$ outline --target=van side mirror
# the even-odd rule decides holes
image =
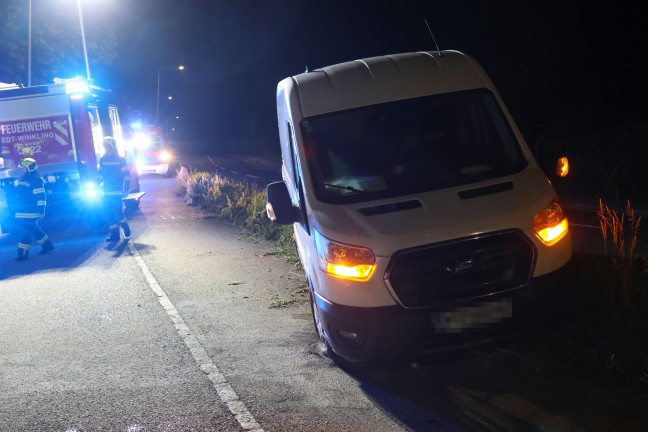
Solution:
[[[266,213],[271,221],[278,224],[287,225],[301,221],[300,213],[298,208],[293,206],[288,191],[287,185],[282,181],[269,183],[266,188],[266,197],[267,201],[266,208]]]

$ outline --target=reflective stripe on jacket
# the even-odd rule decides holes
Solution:
[[[36,219],[45,214],[46,200],[46,193],[43,180],[36,170],[22,175],[16,183],[16,208],[15,217],[19,219]]]

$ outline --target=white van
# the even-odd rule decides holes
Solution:
[[[314,323],[327,353],[352,361],[384,360],[404,353],[425,351],[441,345],[492,336],[518,327],[518,318],[551,316],[553,304],[561,303],[560,284],[564,284],[573,252],[567,220],[552,186],[539,167],[490,79],[474,59],[455,50],[399,54],[363,59],[322,68],[286,78],[277,85],[277,109],[283,165],[283,181],[267,185],[268,215],[276,223],[293,224],[299,255],[310,286]]]

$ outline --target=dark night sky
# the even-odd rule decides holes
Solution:
[[[524,5],[519,1],[383,1],[239,0],[235,1],[153,0],[130,1],[104,0],[105,4],[94,10],[85,10],[87,38],[91,38],[93,25],[114,25],[121,37],[120,61],[109,68],[97,67],[92,73],[97,82],[108,81],[108,86],[129,97],[132,107],[154,117],[158,68],[186,64],[185,72],[162,70],[161,95],[174,94],[174,102],[161,101],[161,121],[177,113],[183,118],[178,128],[187,138],[232,141],[251,139],[253,123],[258,137],[276,140],[276,123],[274,112],[276,83],[285,77],[330,64],[370,56],[400,52],[436,49],[423,21],[427,19],[441,49],[455,49],[473,55],[488,72],[529,140],[541,135],[574,135],[591,128],[645,117],[645,67],[639,65],[645,52],[639,9],[595,0],[584,4],[551,0]]]

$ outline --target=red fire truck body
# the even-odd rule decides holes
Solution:
[[[7,86],[0,87],[0,230],[10,230],[16,180],[24,173],[18,163],[25,157],[34,158],[38,164],[38,171],[44,177],[49,206],[98,207],[99,188],[96,182],[98,162],[103,153],[102,139],[106,136],[113,136],[117,142],[119,153],[130,160],[134,153],[123,131],[117,106],[111,91],[90,85],[79,79],[66,80],[56,80],[54,84],[29,87]],[[139,178],[133,164],[129,164],[133,167],[131,178],[126,190],[133,193],[127,197],[131,204],[138,203],[143,193],[139,191]]]

